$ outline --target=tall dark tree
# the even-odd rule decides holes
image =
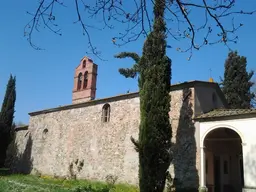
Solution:
[[[251,90],[253,83],[251,79],[254,73],[253,71],[247,72],[247,61],[246,57],[238,55],[238,51],[233,51],[228,54],[228,58],[226,59],[225,64],[224,79],[223,79],[221,84],[222,86],[222,90],[227,100],[229,107],[234,109],[238,108],[247,109],[252,107],[252,101],[255,95],[254,94]]]
[[[6,155],[6,151],[8,146],[11,141],[12,135],[12,128],[15,110],[16,92],[16,77],[14,77],[11,75],[8,82],[4,99],[2,105],[0,116],[1,127],[0,132],[0,166],[3,166],[4,164],[5,159]]]
[[[170,91],[171,67],[171,61],[166,55],[166,29],[164,19],[164,15],[165,1],[159,0],[155,0],[154,13],[155,16],[154,21],[153,30],[149,35],[143,47],[143,54],[139,62],[140,75],[139,79],[140,97],[140,112],[141,118],[138,143],[132,140],[135,144],[139,153],[139,174],[140,192],[162,192],[164,189],[167,173],[171,160],[170,152],[172,135],[171,130],[171,126],[169,121],[170,99],[169,93]]]

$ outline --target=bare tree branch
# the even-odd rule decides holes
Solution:
[[[234,19],[234,15],[253,15],[256,11],[236,10],[236,4],[235,0],[186,0],[166,0],[166,9],[165,19],[167,26],[166,33],[175,40],[179,41],[186,38],[191,43],[186,47],[177,47],[176,50],[180,52],[189,52],[189,60],[194,50],[198,50],[203,46],[221,43],[228,47],[230,43],[236,43],[238,38],[235,34],[239,28],[244,25],[240,23],[236,24]],[[76,22],[82,27],[83,33],[86,37],[88,41],[88,46],[94,55],[99,56],[100,54],[91,37],[91,29],[98,30],[111,29],[115,30],[120,25],[126,26],[124,31],[118,31],[116,35],[111,38],[114,45],[121,46],[131,42],[136,41],[140,38],[146,36],[151,31],[153,19],[152,8],[154,5],[154,0],[149,1],[145,0],[134,0],[130,1],[118,0],[97,0],[93,1],[77,0],[72,1],[75,5],[75,12],[78,18]],[[61,28],[56,23],[57,16],[54,11],[56,6],[64,6],[64,0],[39,0],[38,6],[34,13],[27,12],[33,17],[25,27],[24,34],[27,38],[30,45],[36,49],[41,49],[34,44],[33,34],[38,31],[43,27],[58,35],[61,35]],[[95,20],[96,16],[101,18],[101,22],[93,22],[95,25],[88,25],[88,20]],[[228,19],[231,23],[231,28],[229,23],[223,22],[223,18]],[[171,42],[168,48],[173,47]]]

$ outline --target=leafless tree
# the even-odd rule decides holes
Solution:
[[[247,11],[236,8],[236,0],[166,0],[166,9],[165,20],[167,24],[167,35],[178,41],[184,39],[188,40],[187,47],[175,47],[177,51],[190,53],[188,59],[191,58],[193,50],[199,50],[202,46],[211,45],[218,43],[222,43],[227,46],[231,43],[236,43],[238,38],[235,32],[244,24],[235,22],[235,15],[252,15],[256,10],[249,10]],[[125,25],[126,29],[118,33],[112,40],[115,45],[120,46],[138,40],[141,36],[146,36],[152,29],[153,16],[152,11],[154,4],[154,0],[94,0],[89,1],[83,0],[73,0],[74,5],[74,9],[69,11],[74,11],[78,17],[76,23],[81,25],[84,34],[88,40],[88,45],[93,54],[98,55],[99,51],[94,45],[90,33],[91,29],[103,29],[107,28],[114,29],[120,24]],[[39,50],[41,48],[34,43],[33,37],[34,31],[40,31],[41,27],[45,27],[54,33],[60,35],[62,34],[61,27],[57,24],[60,17],[55,11],[57,6],[61,6],[65,7],[65,0],[39,0],[37,8],[32,12],[28,12],[32,17],[31,21],[25,26],[24,33],[32,47]],[[99,22],[94,25],[89,25],[89,20],[93,20],[96,16],[101,18],[101,22]],[[171,48],[170,44],[168,47]]]

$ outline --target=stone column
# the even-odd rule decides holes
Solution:
[[[205,183],[206,179],[205,166],[205,150],[204,152],[205,147],[203,146],[201,146],[200,151],[200,158],[201,156],[200,163],[200,186],[199,190],[200,192],[204,192],[208,191],[206,185],[206,181]]]

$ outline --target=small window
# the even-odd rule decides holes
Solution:
[[[78,77],[77,90],[80,90],[82,85],[82,73],[79,73]]]
[[[86,66],[86,60],[84,60],[83,63],[83,68],[87,67]]]
[[[110,118],[110,105],[109,104],[105,104],[102,109],[102,122],[109,122]]]
[[[83,89],[86,89],[88,84],[88,73],[87,70],[84,74],[84,80]]]
[[[43,139],[46,139],[48,131],[48,129],[44,129],[43,132],[43,136],[42,134]]]

